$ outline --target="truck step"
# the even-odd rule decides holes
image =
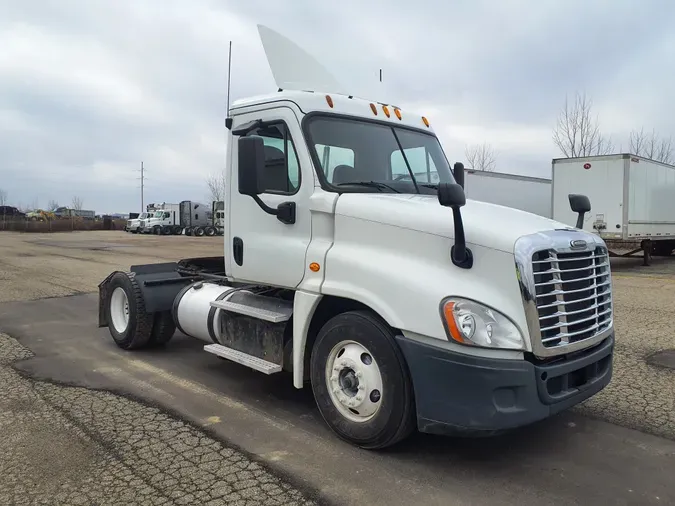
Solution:
[[[205,351],[248,367],[268,375],[282,371],[282,366],[277,364],[272,363],[254,356],[217,344],[204,345]]]
[[[230,312],[244,315],[273,323],[278,323],[288,321],[292,315],[293,311],[293,302],[281,299],[259,295],[248,292],[239,291],[234,293],[225,300],[211,302],[210,306]]]

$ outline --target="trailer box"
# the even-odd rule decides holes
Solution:
[[[605,240],[635,241],[644,239],[659,240],[675,240],[675,166],[654,161],[630,154],[613,155],[563,159],[554,159],[552,166],[553,194],[553,219],[569,225],[575,225],[577,215],[571,211],[568,195],[581,193],[589,197],[592,211],[585,216],[583,229],[600,235]]]
[[[512,174],[472,170],[465,173],[465,193],[467,198],[518,209],[549,218],[551,217],[551,180],[542,178],[524,176]]]

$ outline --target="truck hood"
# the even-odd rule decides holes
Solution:
[[[336,214],[418,231],[454,239],[453,213],[451,209],[441,206],[435,195],[385,194],[367,194],[345,193],[339,197],[335,210]],[[573,228],[564,224],[520,210],[479,201],[467,200],[466,205],[461,209],[466,239],[468,243],[512,253],[515,241],[521,236],[548,230]]]

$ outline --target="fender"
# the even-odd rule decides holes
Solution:
[[[310,325],[317,307],[323,296],[319,294],[312,293],[299,290],[295,292],[293,312],[293,346],[292,350],[293,366],[293,381],[294,387],[299,389],[303,388],[303,383],[305,352],[307,337]]]
[[[147,313],[170,311],[176,296],[185,285],[195,281],[197,277],[182,276],[177,272],[178,262],[138,265],[131,266],[130,271],[134,273],[142,294]],[[111,279],[118,271],[114,271],[99,284],[99,318],[98,327],[108,327],[105,309],[105,305],[108,295],[108,285]]]

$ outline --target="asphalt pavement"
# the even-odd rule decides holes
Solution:
[[[201,343],[178,334],[166,349],[159,351],[125,352],[115,346],[104,329],[96,329],[96,295],[82,295],[0,304],[0,329],[14,337],[35,356],[13,363],[35,392],[62,389],[51,395],[51,406],[73,406],[71,410],[80,414],[80,427],[88,427],[92,434],[107,435],[100,447],[114,454],[140,455],[146,438],[161,432],[150,420],[158,416],[177,427],[190,427],[196,441],[201,438],[228,451],[241,451],[239,459],[251,458],[270,468],[269,476],[289,477],[291,500],[316,497],[317,503],[360,504],[546,505],[589,504],[635,505],[675,504],[675,442],[570,412],[549,420],[494,439],[458,439],[419,435],[386,452],[365,452],[339,441],[326,427],[315,408],[310,391],[293,389],[291,380],[281,374],[268,377],[203,352]],[[145,471],[164,461],[179,465],[183,459],[167,447],[150,445],[143,455],[156,455]],[[155,490],[166,494],[175,493],[194,482],[188,477],[184,482],[164,481]],[[216,477],[205,473],[206,478],[188,490],[206,491]],[[86,469],[98,468],[101,461],[90,455]],[[138,465],[131,456],[130,473],[138,478]],[[142,403],[136,403],[100,390],[131,396]],[[134,414],[134,409],[149,410],[144,416]],[[185,476],[199,476],[201,472],[195,469]],[[79,388],[66,389],[54,385],[75,385]],[[110,403],[93,401],[97,395]],[[233,465],[224,459],[225,468]]]

